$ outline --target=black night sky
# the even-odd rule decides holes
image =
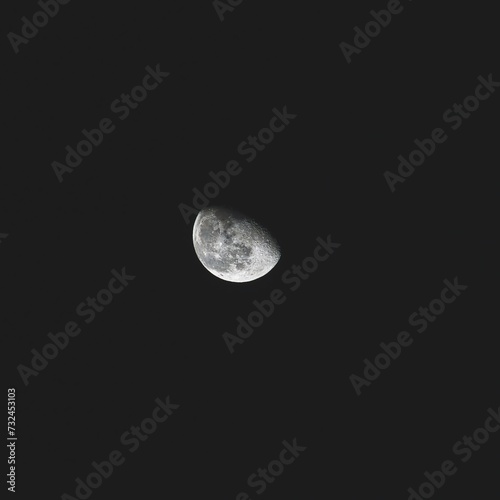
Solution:
[[[0,323],[6,367],[5,390],[15,388],[15,437],[15,463],[15,494],[19,498],[103,499],[129,497],[257,499],[498,499],[500,398],[497,331],[498,279],[498,124],[500,82],[498,25],[491,2],[438,4],[408,0],[326,3],[239,1],[108,3],[47,0],[50,16],[36,15],[44,1],[22,0],[5,6],[0,24],[4,35],[4,159],[0,175]],[[260,221],[278,240],[283,256],[266,276],[244,284],[218,280],[203,267],[193,249],[194,195],[207,189],[210,204],[230,206]],[[240,316],[245,322],[258,304],[280,296],[271,315],[244,337],[236,337]],[[231,180],[214,197],[207,184],[229,168]],[[384,28],[374,21],[377,11],[393,11]],[[224,333],[240,339],[229,349]],[[109,475],[105,462],[116,461]]]

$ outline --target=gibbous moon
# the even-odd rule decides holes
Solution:
[[[193,229],[193,242],[195,251],[203,266],[214,275],[223,280],[241,283],[255,280],[265,275],[277,264],[281,255],[279,245],[267,230],[255,221],[234,210],[222,207],[208,207],[199,212],[195,221]]]

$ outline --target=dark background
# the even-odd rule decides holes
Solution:
[[[498,409],[498,219],[498,91],[392,194],[382,173],[396,170],[398,154],[409,155],[415,138],[423,139],[443,124],[442,112],[474,92],[478,75],[500,77],[498,66],[498,27],[492,3],[404,2],[404,11],[348,65],[338,44],[353,41],[353,28],[370,21],[370,10],[385,8],[385,2],[323,3],[245,1],[221,22],[210,2],[105,3],[71,1],[16,55],[5,35],[20,31],[22,15],[30,18],[39,8],[34,1],[12,2],[3,9],[4,157],[0,180],[0,232],[9,236],[0,242],[2,336],[7,369],[6,387],[17,388],[17,494],[19,498],[75,496],[75,479],[92,472],[91,462],[106,460],[113,449],[123,450],[126,461],[90,497],[234,498],[242,490],[259,497],[246,483],[248,476],[278,457],[282,441],[295,439],[308,449],[261,496],[268,498],[406,499],[408,486],[416,487],[445,460],[455,458],[459,470],[434,497],[446,499],[497,499],[500,435],[496,435],[464,465],[451,452],[455,442],[484,424],[488,408]],[[268,226],[279,240],[284,254],[272,273],[245,285],[219,280],[205,270],[194,254],[190,232],[178,209],[180,203],[191,204],[193,187],[204,188],[210,170],[218,171],[235,158],[244,169],[213,202],[233,205]],[[470,286],[421,336],[410,330],[416,341],[358,398],[348,376],[362,373],[364,357],[373,360],[382,341],[389,342],[408,327],[408,316],[440,295],[444,278]],[[253,310],[252,301],[266,299],[274,288],[286,289],[287,301],[231,356],[222,339],[223,331],[235,333],[236,318]],[[47,333],[60,331],[69,320],[79,320],[83,332],[25,388],[16,368],[30,364],[32,348],[40,349],[48,342]],[[77,146],[83,128],[93,128],[107,116],[118,128],[60,184],[51,167],[53,160],[64,161],[66,145]],[[107,285],[111,269],[124,267],[137,278],[88,326],[75,314],[75,306]],[[268,124],[275,106],[298,116],[251,164],[237,154],[238,143]],[[147,65],[172,73],[123,123],[110,110],[110,103],[141,82]],[[317,237],[328,237],[342,246],[294,293],[281,283],[281,274],[313,253]],[[151,415],[156,397],[182,405],[134,454],[120,444],[121,434]]]

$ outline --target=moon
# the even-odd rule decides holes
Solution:
[[[223,207],[207,207],[199,212],[196,218],[193,229],[193,243],[196,254],[203,265],[209,272],[223,280],[239,283],[253,281],[267,274],[279,261],[281,254],[278,243],[268,231],[254,220],[234,210]]]

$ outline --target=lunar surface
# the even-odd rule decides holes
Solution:
[[[265,275],[276,265],[280,257],[280,250],[277,242],[266,229],[253,220],[236,211],[221,207],[208,207],[199,212],[195,221],[193,231],[193,242],[195,251],[203,266],[214,275],[223,280],[242,283],[255,280]]]

